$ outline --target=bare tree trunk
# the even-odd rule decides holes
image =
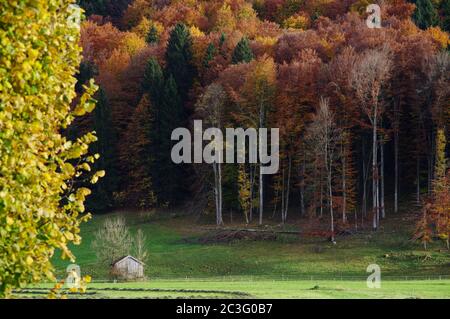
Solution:
[[[380,187],[379,168],[377,165],[377,178],[378,178],[376,182],[376,208],[377,206],[376,215],[377,229],[379,228],[380,222]],[[378,164],[378,161],[377,162]]]
[[[283,164],[282,173],[282,195],[281,212],[282,224],[284,224],[284,218],[285,200],[285,169]]]
[[[249,221],[252,222],[253,220],[253,204],[254,190],[254,186],[255,176],[254,171],[251,165],[250,164],[249,170],[250,168],[250,198],[249,217]]]
[[[330,214],[331,232],[331,241],[334,242],[335,242],[334,225],[334,219],[333,204],[332,187],[331,176],[331,172],[329,172],[328,180],[329,196]]]
[[[263,181],[262,166],[260,166],[259,181],[259,225],[262,225],[263,223],[263,201],[264,203],[263,196]]]
[[[366,169],[365,160],[366,162],[365,155],[365,145],[364,140],[363,138],[362,145],[362,158],[363,182],[363,188],[362,207],[363,217],[366,217],[367,213],[367,189],[366,191],[367,179]]]
[[[430,139],[431,141],[431,151],[428,157],[428,195],[432,194],[433,187],[434,171],[434,166],[435,160],[434,158],[436,153],[435,150],[435,137],[434,130],[432,130]]]
[[[430,195],[432,190],[431,183],[432,185],[432,168],[431,159],[431,155],[428,155],[427,158],[427,191],[428,195]]]
[[[384,141],[381,141],[380,149],[381,153],[380,156],[381,154],[381,203],[380,207],[381,211],[381,217],[383,220],[386,216],[385,215],[385,192],[384,165]]]
[[[398,211],[398,197],[399,177],[399,168],[398,164],[399,148],[399,135],[398,128],[395,129],[394,138],[394,157],[395,157],[394,161],[395,171],[395,175],[394,180],[395,178],[394,185],[394,212],[397,213]]]
[[[214,198],[215,202],[216,220],[216,225],[219,225],[218,218],[218,196],[217,179],[217,172],[216,168],[215,163],[213,163],[214,179]]]
[[[223,205],[222,186],[222,174],[221,163],[217,163],[218,170],[217,168],[218,173],[218,192],[219,198],[218,196],[219,202],[219,221],[220,225],[223,225]]]
[[[372,182],[373,214],[373,229],[376,230],[378,229],[378,222],[377,224],[378,216],[378,188],[377,181],[378,177],[377,170],[377,146],[378,148],[377,141],[377,107],[375,104],[373,123],[372,150],[373,154],[372,161]]]
[[[398,203],[399,181],[399,160],[398,162],[399,156],[399,133],[400,109],[399,111],[400,106],[400,102],[398,101],[394,101],[394,171],[395,169],[394,176],[394,212],[397,213],[398,211]]]
[[[275,199],[273,212],[272,216],[272,220],[275,217],[277,209],[279,196],[279,186],[277,182],[275,193]]]
[[[287,220],[287,217],[289,206],[290,185],[292,161],[291,156],[292,155],[289,155],[288,164],[288,172],[287,181],[286,198],[284,212],[284,224]]]
[[[420,202],[420,156],[418,155],[416,163],[416,202],[419,206]]]
[[[259,225],[262,225],[263,221],[263,212],[264,208],[263,206],[264,202],[263,191],[263,178],[262,169],[263,171],[262,163],[260,163],[259,182]],[[260,129],[264,127],[265,118],[264,117],[264,108],[263,103],[260,104],[259,125]],[[261,143],[261,141],[258,142]]]
[[[343,194],[342,213],[342,222],[345,223],[346,223],[346,195],[347,197],[346,188],[346,162],[345,149],[345,145],[341,145],[342,153],[342,166],[343,164],[342,171],[342,190]],[[345,142],[343,139],[343,143],[345,143]]]
[[[320,216],[322,219],[323,215],[323,181],[322,170],[320,170],[320,200],[319,198],[320,202]]]
[[[217,226],[219,226],[223,224],[222,217],[221,219],[220,204],[220,193],[219,178],[218,165],[217,163],[213,163],[214,179],[214,184],[215,182],[214,189],[215,198],[216,216],[216,222]]]
[[[305,213],[305,202],[304,198],[305,184],[305,171],[306,159],[306,155],[303,151],[303,162],[301,170],[301,178],[300,191],[301,211],[301,215],[304,215]]]
[[[330,162],[327,168],[327,175],[328,189],[329,203],[331,234],[331,240],[334,244],[335,240],[334,227],[334,215],[333,206],[332,185],[332,161],[331,156],[328,151],[328,144],[327,146],[326,157],[328,158],[326,162]]]

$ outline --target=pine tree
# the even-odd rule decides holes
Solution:
[[[442,27],[446,32],[450,32],[450,0],[443,0],[441,3],[441,13],[443,18],[442,21]]]
[[[413,2],[416,4],[416,9],[414,13],[413,18],[417,26],[422,29],[426,29],[430,27],[438,25],[438,16],[437,11],[434,6],[431,0],[417,0]]]
[[[174,204],[182,199],[182,188],[184,180],[184,173],[182,167],[173,163],[171,156],[171,151],[173,144],[171,140],[171,135],[173,130],[183,125],[183,108],[174,77],[170,76],[166,79],[162,96],[162,102],[159,106],[157,125],[159,128],[158,134],[153,142],[154,148],[157,152],[153,163],[152,176],[153,183],[158,201],[160,205]]]
[[[191,36],[188,29],[185,24],[178,23],[170,33],[166,54],[166,78],[173,77],[173,78],[178,89],[179,95],[184,104],[187,99],[189,91],[192,87],[193,81],[196,75],[196,69],[193,63],[192,42]]]
[[[235,48],[232,57],[232,63],[235,64],[243,63],[247,63],[254,59],[254,56],[252,50],[250,46],[250,43],[247,37],[243,37],[239,42]]]
[[[148,60],[144,74],[144,78],[142,88],[143,86],[144,91],[149,92],[152,103],[157,104],[161,102],[161,98],[162,92],[164,85],[164,79],[163,72],[159,63],[153,56]]]
[[[226,58],[226,51],[224,47],[224,45],[226,41],[226,34],[222,32],[220,37],[219,40],[219,51],[223,58]]]
[[[113,193],[117,191],[118,181],[118,176],[116,166],[116,147],[115,142],[116,140],[112,122],[111,111],[105,91],[101,88],[97,95],[97,106],[93,113],[93,128],[97,135],[97,141],[91,145],[94,153],[97,153],[101,156],[95,164],[95,170],[105,170],[106,174],[92,189],[93,193],[92,196],[88,197],[87,204],[94,211],[101,212],[114,207]]]
[[[148,33],[147,34],[146,38],[146,42],[150,44],[157,43],[159,40],[159,36],[157,30],[154,25],[150,28],[150,29]]]
[[[183,126],[184,116],[183,108],[174,77],[169,73],[168,78],[165,79],[160,65],[155,58],[150,58],[147,64],[144,74],[143,88],[149,94],[152,106],[149,112],[148,124],[146,134],[148,140],[151,141],[147,151],[142,155],[148,157],[148,170],[152,180],[152,186],[154,190],[154,195],[160,205],[172,204],[177,201],[183,174],[179,166],[175,165],[172,161],[170,156],[172,147],[171,134],[174,129]]]
[[[213,60],[217,52],[215,45],[212,43],[210,43],[207,48],[204,59],[203,60],[203,66],[204,68],[208,68],[209,67],[209,63]]]

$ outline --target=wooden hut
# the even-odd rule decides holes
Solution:
[[[116,277],[123,279],[131,280],[136,279],[140,279],[144,277],[144,268],[145,264],[132,256],[128,255],[118,259],[111,264],[111,273]]]

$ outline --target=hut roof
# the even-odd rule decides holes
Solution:
[[[127,256],[124,256],[112,262],[111,265],[114,265],[125,259],[128,259],[129,258],[142,265],[145,265],[145,263],[130,255],[125,255]]]

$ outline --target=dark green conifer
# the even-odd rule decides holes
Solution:
[[[168,78],[172,76],[177,86],[179,95],[184,104],[187,100],[188,94],[192,86],[196,73],[196,69],[193,63],[192,44],[191,34],[185,24],[178,23],[170,33],[166,54],[166,77]]]
[[[250,46],[250,43],[247,37],[243,37],[239,42],[235,48],[232,57],[232,63],[234,64],[243,63],[247,63],[254,59],[254,56],[252,50]]]
[[[156,26],[152,26],[147,34],[146,38],[146,42],[150,44],[157,43],[159,40],[159,38],[157,30],[155,27]]]
[[[213,60],[217,52],[216,48],[213,43],[210,43],[207,48],[203,62],[204,69],[209,67],[209,63]]]
[[[100,179],[98,183],[94,185],[92,189],[93,193],[88,198],[87,205],[95,212],[101,212],[106,211],[114,206],[113,194],[117,189],[119,183],[116,165],[117,154],[116,149],[116,139],[115,132],[113,127],[111,111],[106,94],[102,88],[96,95],[97,103],[93,113],[93,128],[96,133],[97,141],[91,147],[93,154],[98,153],[101,157],[94,163],[95,171],[104,170],[106,174],[104,178]]]
[[[413,15],[413,18],[417,26],[422,29],[426,29],[430,27],[438,25],[439,20],[437,11],[433,4],[431,0],[415,0],[416,9]]]

